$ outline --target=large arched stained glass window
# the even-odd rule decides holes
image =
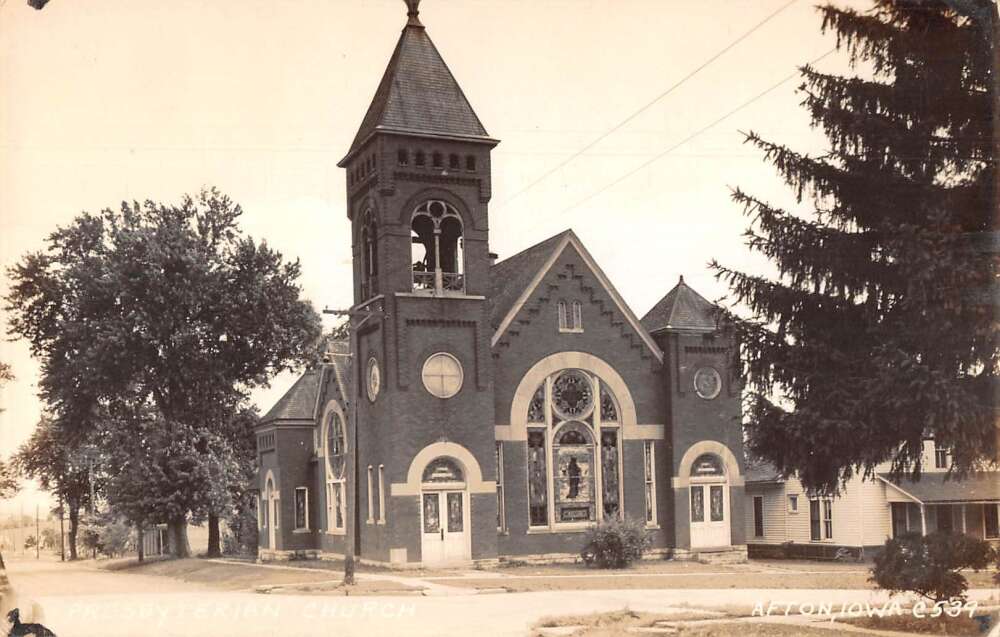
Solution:
[[[549,376],[537,389],[529,404],[527,416],[528,436],[527,447],[529,511],[529,522],[532,527],[557,527],[561,525],[588,524],[600,519],[621,517],[621,440],[618,403],[613,393],[599,377],[585,370],[566,369]]]

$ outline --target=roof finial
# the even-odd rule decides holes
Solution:
[[[683,275],[680,275],[679,278],[679,283],[677,284],[684,284],[684,279]]]
[[[421,27],[423,26],[419,19],[419,6],[420,0],[405,0],[408,8],[407,14],[408,18],[407,26],[416,26]]]

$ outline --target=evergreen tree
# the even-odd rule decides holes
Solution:
[[[894,474],[920,476],[922,441],[928,436],[951,451],[957,476],[996,461],[997,451],[994,390],[999,360],[993,303],[996,269],[996,164],[994,110],[997,99],[993,39],[997,10],[984,0],[878,0],[870,11],[858,12],[827,5],[820,8],[823,31],[834,31],[856,74],[851,77],[824,74],[808,66],[801,68],[803,104],[829,141],[826,153],[815,158],[749,133],[746,140],[759,148],[796,195],[802,211],[783,210],[738,189],[732,195],[752,221],[746,235],[749,248],[766,256],[778,272],[772,279],[712,264],[718,277],[730,284],[733,305],[749,307],[751,319],[730,318],[740,338],[743,371],[747,382],[747,442],[752,453],[775,464],[784,474],[797,473],[809,488],[833,490],[857,471],[870,476],[878,464],[891,460]]]

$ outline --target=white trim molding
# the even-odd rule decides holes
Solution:
[[[678,475],[671,480],[673,488],[687,488],[690,484],[690,474],[694,461],[703,454],[710,453],[719,456],[723,462],[727,480],[729,486],[744,486],[744,479],[740,472],[739,463],[736,457],[726,445],[714,440],[703,440],[692,445],[684,454],[678,466]]]
[[[491,339],[491,346],[495,347],[508,328],[567,246],[571,244],[614,302],[618,309],[659,363],[663,363],[663,353],[618,292],[590,254],[571,230],[566,232],[545,262],[505,316]]]
[[[580,369],[594,374],[604,381],[617,400],[620,408],[620,419],[623,439],[638,439],[663,438],[665,426],[661,425],[638,425],[636,408],[627,385],[624,380],[612,366],[603,360],[589,353],[574,351],[566,351],[553,354],[536,362],[522,378],[518,385],[511,402],[510,420],[511,426],[495,426],[495,436],[497,440],[514,441],[527,441],[527,415],[529,405],[538,387],[548,376],[565,369]]]
[[[425,447],[416,454],[411,462],[407,474],[407,481],[403,483],[391,483],[390,488],[391,496],[415,496],[420,494],[424,468],[433,460],[439,457],[448,457],[457,461],[463,469],[467,491],[471,494],[477,494],[484,493],[495,494],[496,488],[495,481],[483,482],[480,465],[473,454],[466,448],[454,442],[436,442]]]

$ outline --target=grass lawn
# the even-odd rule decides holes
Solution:
[[[303,583],[307,584],[338,579],[335,574],[323,571],[309,572],[267,568],[253,565],[235,564],[226,564],[194,558],[186,559],[162,559],[140,563],[136,560],[110,562],[101,566],[107,570],[124,571],[146,575],[155,575],[171,577],[185,581],[199,583],[225,590],[248,590],[260,585],[283,585]]]
[[[984,634],[983,626],[994,627],[1000,622],[1000,611],[976,613],[976,616],[985,618],[985,623],[969,617],[968,613],[963,613],[957,617],[950,617],[943,615],[933,618],[927,617],[921,618],[910,615],[904,615],[888,617],[871,617],[855,618],[840,620],[846,623],[868,629],[894,631],[917,634],[963,636],[980,636]]]
[[[615,612],[542,619],[533,627],[532,637],[545,636],[544,627],[558,627],[581,626],[579,630],[573,633],[573,637],[631,637],[639,633],[628,631],[632,629],[669,625],[673,622],[691,621],[707,618],[695,610],[690,613],[665,615],[624,610]],[[786,625],[771,623],[734,622],[714,622],[707,624],[677,625],[677,635],[684,637],[835,637],[839,635],[857,636],[859,632],[826,628],[816,628],[800,625]]]

